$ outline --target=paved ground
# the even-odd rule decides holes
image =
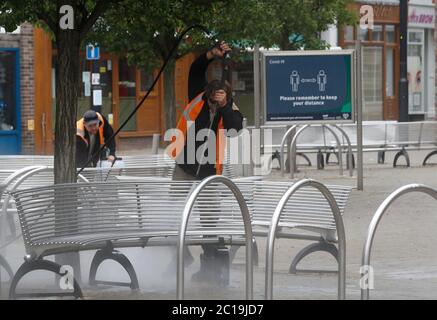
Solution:
[[[437,256],[436,252],[437,208],[435,200],[423,195],[413,194],[400,199],[387,214],[379,227],[372,256],[372,263],[375,273],[375,290],[370,294],[373,299],[434,299],[437,295]],[[393,168],[389,165],[376,165],[376,154],[366,154],[365,185],[365,192],[353,192],[344,217],[347,235],[347,299],[359,299],[359,270],[362,248],[368,225],[376,209],[386,196],[399,187],[414,182],[423,183],[437,188],[437,167],[419,167],[424,154],[419,151],[412,154],[413,168]],[[141,291],[134,293],[124,289],[106,288],[97,290],[84,287],[85,295],[92,299],[172,299],[175,295],[175,276],[170,267],[174,252],[169,248],[147,248],[145,249],[126,250],[127,255],[132,259],[141,283]],[[332,274],[311,274],[291,275],[287,274],[291,257],[310,242],[279,240],[277,244],[275,257],[275,287],[274,294],[276,299],[336,299],[336,276]],[[193,285],[189,280],[189,274],[198,270],[198,261],[188,269],[186,297],[196,299],[236,299],[244,297],[244,250],[240,250],[232,270],[231,286],[227,288]],[[336,167],[332,166],[323,171],[305,168],[296,176],[315,178],[325,183],[355,185],[355,180],[347,177],[340,178]],[[255,269],[255,298],[263,298],[264,284],[264,271],[265,239],[260,238],[258,242],[260,249],[261,265]],[[336,266],[332,258],[325,254],[313,254],[301,266],[332,269]],[[23,254],[22,244],[18,243],[7,249],[7,255],[15,271],[21,262]],[[26,279],[25,285],[47,286],[49,277],[45,274],[40,273]],[[120,269],[109,268],[109,263],[102,267],[103,274],[123,281],[124,276]],[[87,279],[88,267],[93,253],[82,253],[83,278]],[[276,170],[269,179],[282,179]],[[6,298],[7,284],[3,286],[2,298]],[[196,249],[192,251],[196,257],[200,251]],[[388,155],[387,163],[390,163],[392,156]]]

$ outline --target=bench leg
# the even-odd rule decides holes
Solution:
[[[62,266],[54,262],[41,259],[36,260],[32,260],[24,262],[20,267],[14,276],[10,287],[9,296],[9,300],[14,300],[18,298],[30,298],[57,297],[62,297],[69,296],[77,298],[75,299],[83,298],[82,292],[78,283],[74,277],[73,284],[73,290],[71,291],[45,293],[41,292],[35,293],[16,293],[17,286],[19,282],[25,275],[34,271],[47,271],[52,272],[62,277],[67,275],[68,272],[61,272]]]
[[[14,278],[14,274],[12,270],[12,269],[4,257],[0,254],[0,269],[3,268],[7,273],[10,279],[12,280],[13,276]],[[1,282],[1,276],[0,278],[0,284]],[[1,273],[1,269],[0,271]]]
[[[325,166],[324,156],[320,149],[319,148],[317,155],[317,169],[319,170],[323,170]]]
[[[259,257],[258,248],[255,238],[253,241],[253,260],[254,266],[258,266],[259,264]],[[232,263],[235,258],[236,254],[241,247],[242,246],[232,245],[230,249],[229,256],[230,254],[230,262]]]
[[[377,162],[379,164],[385,164],[385,151],[378,151]]]
[[[296,155],[301,157],[307,162],[306,166],[310,167],[312,166],[312,162],[311,161],[307,155],[303,153],[297,153]]]
[[[89,283],[91,286],[95,286],[99,284],[107,285],[120,286],[124,286],[129,287],[133,290],[139,290],[139,284],[137,276],[135,271],[130,261],[125,255],[108,248],[97,251],[92,261],[90,270],[89,279]],[[106,281],[96,280],[96,276],[98,268],[102,263],[107,260],[112,260],[118,262],[126,271],[131,279],[130,283],[115,282],[111,281]]]
[[[337,273],[337,271],[317,270],[298,270],[297,265],[307,256],[315,252],[327,252],[333,256],[338,261],[338,250],[336,246],[332,244],[324,242],[325,241],[321,241],[316,243],[311,244],[302,249],[295,257],[292,262],[289,269],[289,274],[296,274],[299,272],[304,272],[327,273]]]
[[[395,168],[397,167],[397,163],[400,157],[403,156],[405,157],[406,162],[406,166],[409,167],[410,167],[410,160],[409,155],[407,151],[407,150],[404,149],[406,148],[402,148],[402,150],[398,152],[395,156],[393,164],[394,169]]]
[[[329,160],[332,153],[333,154],[336,156],[337,160],[337,162],[332,164],[338,164],[339,162],[339,157],[338,153],[331,151],[335,149],[331,148],[331,150],[326,153],[326,164],[329,165],[331,164]]]
[[[426,166],[429,159],[435,155],[437,155],[437,150],[430,152],[425,158],[422,165],[425,166]]]
[[[17,236],[16,230],[16,226],[13,215],[8,213],[6,215],[7,222],[9,226],[11,235],[11,239],[15,239]]]
[[[353,153],[347,153],[347,168],[349,171],[350,167],[349,169],[350,158],[352,158],[351,161],[352,159],[351,163],[352,161],[352,169],[355,169],[356,165],[355,164],[355,158]]]
[[[279,169],[282,169],[280,168],[281,166],[281,158],[280,154],[278,150],[276,150],[272,155],[271,159],[272,161],[272,167],[273,165],[273,160],[277,159],[276,160],[278,161],[279,165]]]

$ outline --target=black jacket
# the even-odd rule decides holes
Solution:
[[[88,142],[88,146],[81,137],[77,136],[76,141],[76,167],[81,168],[86,165],[89,159],[89,155],[90,137],[87,131],[85,129],[85,138]],[[104,122],[103,127],[103,131],[104,141],[108,141],[113,134],[113,129],[106,118],[102,115]],[[116,151],[116,147],[115,138],[108,144],[107,148],[109,149],[109,155],[115,156]],[[99,156],[94,157],[92,162],[87,166],[96,166],[99,160],[107,158],[106,152],[101,152],[103,153]],[[100,141],[98,134],[97,133],[96,142],[92,151],[93,156],[97,152],[98,152],[101,146]],[[100,126],[102,125],[100,122]]]
[[[197,97],[200,93],[204,91],[207,84],[206,73],[209,65],[212,61],[208,60],[205,53],[194,61],[190,69],[188,85],[189,97],[190,101]],[[233,109],[233,101],[231,98],[226,106],[218,109],[212,124],[211,128],[217,136],[218,125],[221,119],[223,119],[224,128],[227,130],[235,129],[238,133],[242,128],[243,116],[240,111]],[[190,175],[199,179],[203,179],[216,173],[215,163],[207,163],[201,166],[199,175],[196,177],[199,165],[199,164],[196,158],[194,164],[188,164],[187,157],[187,144],[185,141],[184,153],[177,160],[178,165],[188,174]],[[207,99],[204,96],[205,104],[195,122],[195,130],[196,136],[199,131],[203,129],[209,129],[211,125],[210,118],[210,113]],[[199,147],[205,148],[203,141],[196,141],[195,146],[196,154]]]

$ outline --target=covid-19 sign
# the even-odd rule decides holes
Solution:
[[[263,74],[264,98],[266,122],[287,122],[316,122],[321,123],[330,122],[334,123],[354,122],[354,54],[352,50],[344,50],[340,51],[315,51],[263,52]]]

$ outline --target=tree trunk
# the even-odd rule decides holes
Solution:
[[[56,184],[76,182],[75,151],[76,139],[76,119],[78,99],[79,81],[79,72],[80,62],[79,54],[81,41],[79,32],[72,30],[60,30],[56,36],[58,53],[57,57],[56,80],[56,114],[55,137],[55,156],[54,160],[55,182]]]
[[[60,30],[56,35],[57,53],[58,51],[56,66],[56,114],[55,137],[55,147],[54,168],[55,184],[70,183],[77,183],[75,158],[76,138],[76,120],[79,86],[79,63],[80,59],[79,55],[81,42],[79,32],[72,30]],[[74,252],[66,254],[59,254],[55,256],[56,262],[61,265],[67,265],[72,267],[74,271],[74,277],[80,284],[81,280],[80,258],[79,253]],[[55,193],[55,207],[62,207],[64,193]],[[73,229],[77,227],[73,221],[70,221],[69,228]],[[63,224],[61,214],[56,213],[56,218],[60,217],[60,224]],[[73,194],[68,197],[76,197]],[[56,281],[60,281],[58,277]]]
[[[176,127],[176,106],[175,83],[175,73],[176,65],[175,61],[170,61],[166,68],[164,72],[164,107],[166,122],[165,120],[166,130],[171,129]]]

